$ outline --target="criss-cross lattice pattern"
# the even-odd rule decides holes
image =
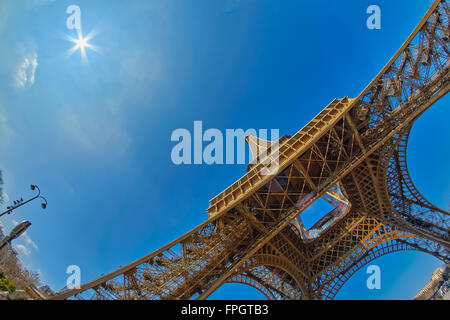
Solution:
[[[271,146],[266,156],[248,166],[248,173],[210,201],[208,220],[174,241],[130,264],[83,285],[78,289],[67,290],[54,297],[59,300],[71,297],[101,299],[205,299],[225,282],[237,282],[251,285],[271,299],[332,299],[352,274],[371,261],[385,254],[402,250],[419,250],[431,254],[445,262],[449,262],[449,213],[432,205],[417,191],[409,175],[406,163],[406,149],[411,126],[418,117],[449,91],[449,6],[447,1],[436,0],[418,25],[394,56],[366,88],[355,98],[335,99],[304,127],[291,137],[285,137]],[[316,223],[313,230],[305,230],[301,218],[302,212],[318,198],[323,198],[336,207]]]

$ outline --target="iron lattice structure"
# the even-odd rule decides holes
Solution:
[[[244,176],[210,201],[207,220],[184,235],[138,260],[84,285],[79,289],[68,290],[57,295],[56,300],[73,297],[97,299],[204,299],[226,282],[244,283],[254,287],[270,299],[332,299],[345,282],[360,268],[380,256],[402,250],[419,250],[431,254],[445,262],[449,263],[449,213],[431,204],[416,189],[408,173],[406,151],[409,134],[414,121],[425,111],[449,91],[449,6],[447,2],[436,0],[416,28],[388,63],[365,89],[355,98],[335,99],[293,137],[284,137],[276,144],[265,149],[257,139],[247,139],[252,146],[267,151],[262,160],[249,166]],[[318,222],[311,230],[305,230],[301,221],[301,213],[320,196],[335,205],[335,209]],[[274,175],[263,175],[262,170],[270,167],[275,156],[279,159],[279,166]]]

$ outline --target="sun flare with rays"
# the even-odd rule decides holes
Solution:
[[[78,38],[74,38],[67,36],[66,35],[66,39],[76,44],[68,51],[68,56],[70,56],[75,52],[80,49],[81,56],[83,61],[87,61],[86,49],[90,49],[94,51],[99,51],[98,48],[90,43],[88,42],[91,40],[95,37],[95,35],[94,31],[90,33],[86,36],[84,37],[81,30],[78,30],[77,34]]]

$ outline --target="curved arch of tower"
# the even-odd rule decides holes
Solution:
[[[346,282],[359,270],[369,264],[373,261],[385,255],[403,251],[422,251],[436,256],[433,251],[429,251],[419,246],[414,242],[409,242],[402,239],[397,239],[388,242],[384,242],[368,251],[357,260],[353,261],[347,268],[345,272],[335,279],[326,294],[323,298],[329,300],[334,299],[336,295]],[[436,257],[445,263],[449,263],[448,256],[444,257],[439,255]]]
[[[263,141],[250,137],[246,138],[256,158],[248,167],[246,174],[210,201],[207,220],[175,240],[139,259],[110,273],[74,289],[62,291],[54,299],[80,298],[105,299],[205,299],[225,282],[236,282],[251,285],[271,299],[332,299],[351,275],[371,261],[385,254],[402,250],[419,250],[431,254],[445,262],[449,262],[449,212],[436,207],[426,200],[415,187],[409,175],[406,160],[406,150],[410,130],[415,120],[437,101],[446,95],[450,88],[449,79],[450,33],[449,26],[450,8],[447,1],[435,0],[421,21],[387,64],[363,91],[355,98],[335,99],[293,136],[284,136],[276,143]],[[321,197],[335,207],[307,230],[302,223],[302,212]]]
[[[378,244],[370,249],[362,250],[354,260],[351,260],[342,265],[342,270],[338,275],[334,274],[323,292],[322,299],[328,300],[332,300],[343,286],[356,272],[380,257],[397,252],[408,251],[419,251],[431,254],[445,263],[450,263],[450,257],[444,256],[433,250],[427,249],[427,246],[423,246],[423,239],[407,236],[402,239],[399,235],[393,236],[380,235],[373,241]],[[228,283],[238,283],[247,285],[253,287],[263,294],[269,300],[302,299],[301,293],[296,295],[292,287],[287,285],[287,281],[280,277],[275,275],[272,271],[265,266],[261,265],[235,275],[225,282]]]
[[[450,243],[449,232],[449,225],[448,212],[437,207],[424,198],[414,185],[410,176],[407,165],[406,156],[407,145],[409,136],[413,123],[413,122],[402,131],[391,153],[391,160],[385,162],[379,176],[384,176],[386,181],[385,196],[388,197],[392,206],[391,210],[395,213],[395,219],[406,228],[419,235],[439,243],[444,247],[449,247]]]

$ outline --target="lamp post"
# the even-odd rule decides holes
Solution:
[[[41,203],[41,206],[44,210],[47,206],[47,201],[44,197],[40,195],[40,190],[38,186],[36,185],[31,185],[30,187],[33,191],[37,189],[38,194],[35,196],[25,201],[22,198],[18,200],[14,201],[14,203],[12,206],[8,206],[6,211],[0,213],[0,217],[6,214],[9,214],[14,210],[26,204],[27,203],[32,201],[38,198],[41,198],[44,202]]]
[[[28,221],[23,221],[23,222],[17,225],[13,228],[8,236],[3,239],[0,243],[0,249],[1,249],[8,244],[13,240],[17,238],[25,232],[31,225],[32,224]]]

